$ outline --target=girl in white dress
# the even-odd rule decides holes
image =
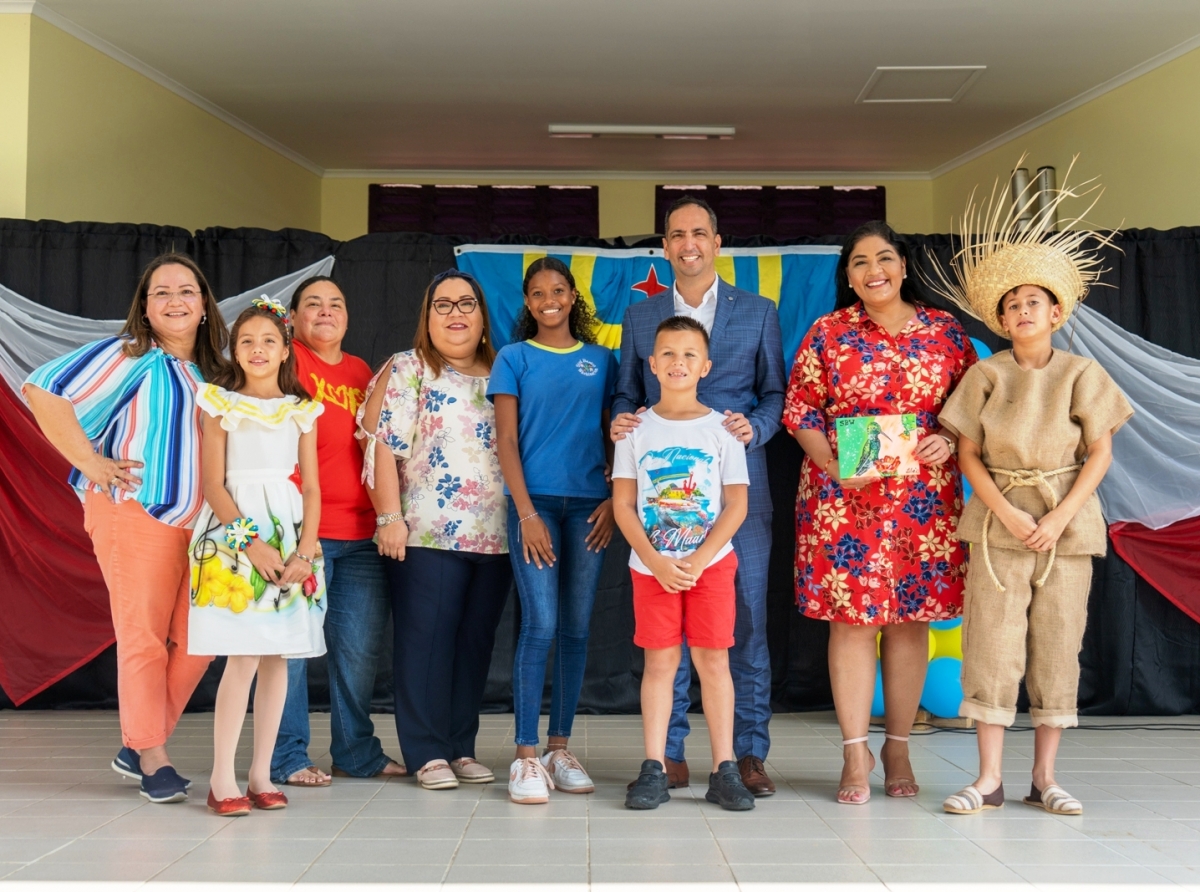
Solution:
[[[188,649],[190,653],[229,656],[217,694],[214,727],[214,761],[208,807],[219,815],[246,815],[252,807],[283,808],[288,799],[270,782],[270,761],[287,691],[286,659],[323,655],[324,583],[318,536],[320,504],[315,425],[324,407],[310,400],[297,379],[284,307],[258,299],[234,323],[231,334],[232,367],[220,383],[203,386],[196,399],[203,412],[203,481],[206,503],[197,522],[191,548],[191,601]],[[249,689],[256,673],[254,748],[247,795],[241,793],[234,772],[234,758],[247,708]]]

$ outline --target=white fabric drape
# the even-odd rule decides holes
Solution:
[[[1200,361],[1161,348],[1125,330],[1097,312],[1081,304],[1073,319],[1053,336],[1054,347],[1095,359],[1114,379],[1136,411],[1134,416],[1113,439],[1114,462],[1098,491],[1107,522],[1133,521],[1158,530],[1178,521],[1200,515]]]
[[[92,320],[59,312],[39,305],[0,284],[0,376],[19,395],[22,383],[34,369],[91,341],[114,335],[121,329],[124,320]],[[287,305],[296,286],[305,279],[314,275],[329,275],[334,265],[334,257],[327,257],[314,264],[219,302],[220,311],[229,323],[257,297],[267,296]]]

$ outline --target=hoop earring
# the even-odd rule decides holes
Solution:
[[[142,321],[145,325],[149,326],[149,322],[147,314],[142,316]]]
[[[207,315],[203,315],[200,324],[202,325],[206,324],[207,319]]]

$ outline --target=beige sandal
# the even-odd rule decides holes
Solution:
[[[1063,815],[1081,815],[1083,811],[1082,803],[1073,797],[1057,784],[1051,784],[1044,791],[1039,791],[1035,784],[1031,784],[1031,794],[1022,800],[1025,804],[1043,809],[1049,813]]]
[[[891,778],[885,778],[885,795],[894,798],[911,798],[916,796],[919,791],[919,787],[913,778],[909,777]],[[907,743],[910,738],[885,733],[885,740]],[[901,785],[910,785],[915,789],[910,793],[893,791]]]
[[[868,783],[864,785],[854,784],[840,785],[837,792],[836,800],[839,804],[852,805],[864,805],[870,800],[871,794],[869,783],[869,776],[875,765],[875,759],[868,747],[868,755],[870,759],[870,766],[868,770]],[[843,748],[854,744],[867,742],[869,738],[866,735],[858,738],[843,740],[842,744]],[[860,800],[848,798],[842,794],[865,789],[865,797]]]
[[[970,785],[949,797],[943,803],[943,809],[946,813],[965,815],[977,814],[984,810],[1002,808],[1005,802],[1003,787],[1001,783],[997,789],[986,795],[981,793],[974,785]]]

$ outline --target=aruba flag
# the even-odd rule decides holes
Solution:
[[[631,304],[666,291],[673,285],[673,271],[660,248],[611,249],[528,246],[465,245],[455,248],[457,267],[478,279],[487,298],[496,348],[508,343],[517,317],[523,305],[522,283],[526,267],[535,260],[548,255],[557,258],[572,270],[581,298],[590,304],[601,324],[596,336],[599,344],[619,351],[623,316]],[[834,274],[840,249],[836,246],[810,246],[723,249],[716,259],[716,273],[729,284],[775,301],[779,310],[785,360],[788,367],[815,318],[832,310],[835,302]]]

